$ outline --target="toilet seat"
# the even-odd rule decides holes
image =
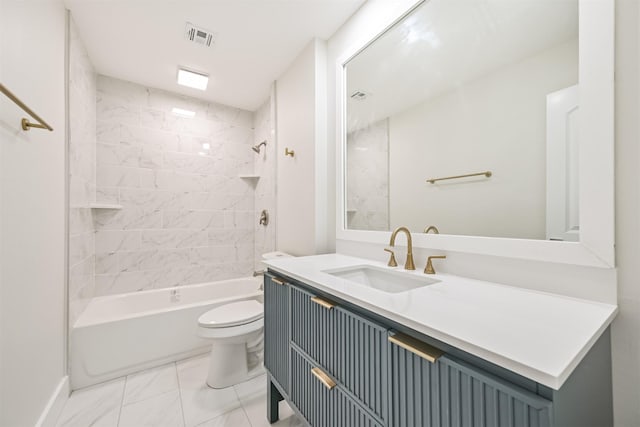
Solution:
[[[208,311],[199,317],[198,322],[199,326],[203,328],[229,328],[248,324],[256,321],[262,318],[264,314],[263,305],[259,302],[255,300],[245,300],[222,305]]]
[[[198,327],[198,337],[216,339],[220,340],[225,339],[230,340],[230,342],[241,341],[247,341],[247,337],[256,333],[260,333],[264,325],[263,319],[260,319],[243,325],[239,325],[230,327]]]

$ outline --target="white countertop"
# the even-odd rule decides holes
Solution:
[[[324,270],[363,265],[370,265],[392,269],[379,262],[337,254],[328,254],[296,258],[281,258],[265,261],[269,268],[399,323],[554,389],[559,389],[592,346],[606,329],[617,313],[617,306],[524,289],[445,274],[429,275],[441,282],[401,293],[387,293],[328,274]],[[423,271],[406,272],[424,277]],[[404,271],[401,265],[392,270]]]

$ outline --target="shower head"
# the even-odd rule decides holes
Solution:
[[[266,140],[259,143],[259,144],[252,147],[251,148],[253,151],[259,154],[260,152],[260,147],[262,146],[266,146],[267,144]]]

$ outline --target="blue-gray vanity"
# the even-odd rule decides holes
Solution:
[[[274,268],[272,263],[264,280],[265,302],[265,366],[268,372],[268,420],[274,423],[278,418],[278,402],[283,399],[311,426],[545,426],[612,426],[612,406],[609,329],[607,325],[559,388],[555,389],[469,352],[425,334],[395,319],[359,305],[339,291],[332,292],[314,280],[301,280],[300,269]],[[294,265],[306,262],[299,259],[283,262]],[[547,352],[552,356],[555,348],[547,348]],[[528,338],[514,335],[513,340]]]

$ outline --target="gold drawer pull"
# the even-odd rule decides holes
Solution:
[[[311,301],[329,310],[330,310],[335,307],[335,304],[332,302],[319,297],[313,297],[312,296]]]
[[[396,334],[388,336],[388,341],[397,345],[407,350],[432,363],[433,363],[445,353],[441,350],[404,334]]]
[[[284,286],[285,282],[279,279],[275,278],[273,278],[272,281],[274,283],[282,286],[283,284]]]
[[[322,382],[325,387],[330,390],[334,388],[336,384],[328,375],[319,368],[317,367],[316,367],[311,369],[311,373]]]

